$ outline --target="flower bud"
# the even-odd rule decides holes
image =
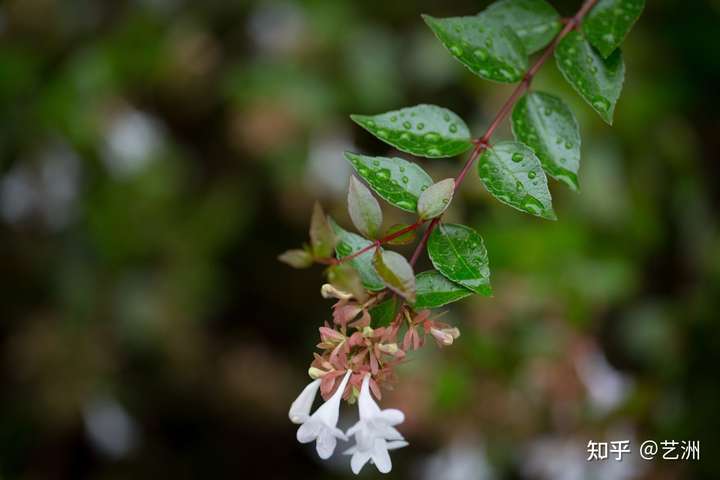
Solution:
[[[452,345],[455,338],[458,338],[460,334],[459,330],[454,327],[452,328],[445,328],[439,329],[435,328],[431,328],[430,332],[433,336],[441,345],[448,346]]]
[[[321,290],[321,294],[323,298],[335,298],[341,300],[347,300],[353,297],[353,294],[338,289],[334,286],[326,283],[322,285]]]
[[[312,379],[316,379],[320,378],[326,374],[327,372],[323,370],[316,367],[311,366],[308,370],[308,374]]]
[[[380,344],[378,345],[378,349],[383,352],[391,355],[395,355],[398,351],[398,347],[396,343],[391,343],[387,344]]]

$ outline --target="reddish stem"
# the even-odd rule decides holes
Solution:
[[[397,238],[420,227],[426,220],[422,219],[418,219],[415,223],[401,229],[373,242],[365,247],[351,254],[338,259],[329,259],[328,264],[340,264],[351,260],[363,254]]]
[[[576,15],[566,21],[563,28],[526,73],[522,80],[502,106],[482,137],[474,141],[475,147],[455,180],[455,190],[456,192],[475,161],[482,152],[489,147],[489,140],[510,112],[518,98],[528,90],[534,77],[543,65],[553,53],[560,41],[572,30],[578,27],[584,17],[598,0],[586,0],[578,11]],[[410,264],[414,266],[426,244],[430,235],[439,222],[440,216],[433,220],[424,233],[411,258]]]

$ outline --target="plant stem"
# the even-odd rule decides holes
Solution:
[[[500,125],[507,117],[515,103],[529,88],[534,77],[546,61],[550,58],[560,41],[572,30],[578,27],[584,17],[598,0],[586,0],[576,14],[567,21],[562,29],[529,69],[521,81],[500,109],[482,137],[474,141],[475,147],[455,180],[455,192],[457,190],[479,155],[489,147],[489,140]],[[411,258],[410,264],[414,266],[426,244],[430,235],[439,222],[441,217],[436,217],[430,224],[424,233]]]

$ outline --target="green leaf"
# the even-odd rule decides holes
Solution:
[[[312,254],[305,250],[299,249],[293,249],[285,252],[278,256],[278,260],[289,265],[294,268],[302,269],[311,266],[313,262]]]
[[[579,188],[577,174],[579,169],[581,140],[577,121],[568,106],[558,97],[543,92],[530,92],[521,98],[514,107],[512,114],[512,131],[517,140],[526,144],[535,152],[547,174],[557,180],[564,183],[576,192]]]
[[[377,201],[368,188],[358,180],[355,176],[351,176],[348,191],[348,210],[352,221],[356,228],[365,236],[371,238],[376,238],[382,224],[383,217],[381,209]]]
[[[483,14],[511,28],[519,38],[528,54],[535,53],[549,44],[561,28],[560,16],[554,8],[544,0],[500,0],[490,5]]]
[[[373,250],[370,250],[347,262],[358,272],[363,284],[368,290],[375,291],[383,290],[385,286],[381,278],[379,277],[372,264]],[[333,229],[337,237],[338,241],[335,247],[337,257],[340,258],[350,255],[373,243],[356,234],[347,231],[343,229],[333,221],[329,220]]]
[[[526,52],[520,39],[510,28],[495,20],[481,14],[476,16],[459,17],[438,19],[428,15],[423,15],[424,20],[438,38],[454,57],[466,66],[470,71],[483,78],[502,83],[513,83],[521,80],[528,67],[528,60]]]
[[[359,115],[351,115],[351,119],[380,139],[402,151],[418,156],[430,158],[449,157],[457,155],[466,151],[472,146],[470,133],[466,124],[459,116],[447,109],[432,105],[419,105],[373,116]]]
[[[645,0],[600,0],[592,9],[583,23],[583,29],[590,43],[607,59],[622,43],[634,24],[640,16],[645,6]]]
[[[406,245],[414,242],[417,236],[417,229],[411,230],[387,242],[390,245]],[[393,234],[410,226],[409,224],[395,224],[388,228],[385,236],[389,236]]]
[[[319,202],[316,202],[314,206],[309,233],[311,241],[313,255],[317,258],[329,258],[332,254],[336,240],[335,236],[326,216]]]
[[[435,269],[448,279],[461,285],[481,295],[490,296],[492,292],[489,279],[490,273],[487,253],[482,239],[476,231],[469,227],[462,225],[441,223],[434,229],[429,238],[427,248],[428,254]]]
[[[432,178],[418,165],[399,158],[372,157],[345,152],[345,156],[353,166],[360,177],[381,197],[391,204],[401,209],[412,213],[416,212],[418,198],[423,191],[433,184]]]
[[[455,180],[452,178],[448,178],[432,185],[425,190],[421,195],[418,202],[418,213],[421,219],[429,219],[434,218],[442,214],[448,207],[453,197],[455,186]]]
[[[425,309],[437,308],[469,296],[473,294],[472,291],[456,283],[452,282],[433,269],[421,273],[416,276],[416,301],[414,307],[416,310]]]
[[[387,287],[407,300],[411,304],[415,302],[415,277],[411,266],[404,256],[392,251],[385,251],[377,250],[373,258],[373,264],[378,274],[383,280]]]
[[[563,76],[581,96],[601,117],[607,124],[612,124],[614,109],[621,92],[624,79],[625,69],[620,48],[606,59],[605,59],[595,50],[578,31],[572,31],[559,44],[555,53],[556,62]]]
[[[478,170],[481,180],[489,192],[499,201],[517,209],[546,219],[555,220],[556,216],[552,208],[552,199],[548,189],[546,177],[539,160],[529,147],[521,143],[508,141],[499,143],[487,149],[479,159]]]
[[[394,318],[396,313],[397,297],[391,296],[392,297],[373,307],[369,311],[374,327],[385,326],[389,325]]]

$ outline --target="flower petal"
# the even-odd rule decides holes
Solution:
[[[410,444],[406,441],[402,440],[396,440],[398,441],[393,441],[387,442],[387,448],[388,450],[392,450],[402,448],[409,445]]]
[[[316,445],[316,449],[318,454],[321,459],[328,459],[333,453],[335,449],[337,443],[337,439],[330,431],[326,429],[322,429],[322,430],[317,438]]]
[[[403,412],[397,409],[385,409],[378,413],[378,417],[383,421],[391,425],[397,425],[404,422],[405,417]]]
[[[306,422],[309,417],[309,413],[320,385],[320,380],[316,379],[305,387],[293,403],[291,404],[288,416],[293,423],[300,424]]]
[[[386,442],[384,439],[377,439],[371,454],[371,457],[376,466],[381,473],[386,473],[390,472],[392,468],[392,464],[388,450]]]
[[[308,443],[316,439],[323,427],[321,423],[311,419],[304,423],[298,428],[296,436],[297,440],[301,443]]]
[[[370,454],[367,452],[361,452],[357,451],[359,452],[354,453],[351,459],[351,468],[354,474],[358,474],[370,458]]]

